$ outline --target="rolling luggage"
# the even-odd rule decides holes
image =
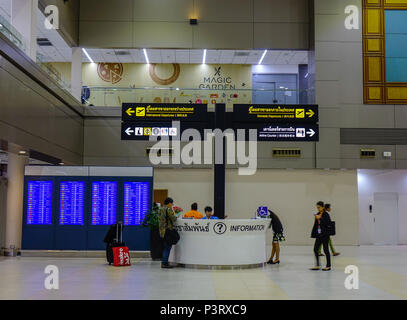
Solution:
[[[122,223],[116,223],[118,224],[111,225],[106,235],[104,240],[107,244],[106,251],[106,258],[109,265],[114,264],[114,248],[123,247],[125,247],[125,243],[122,241],[123,225]]]

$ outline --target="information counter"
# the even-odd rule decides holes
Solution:
[[[265,219],[229,220],[196,220],[184,219],[178,218],[176,225],[177,229],[180,235],[180,241],[172,248],[169,261],[185,267],[222,269],[233,268],[251,268],[263,266],[266,261],[266,234],[270,221]]]

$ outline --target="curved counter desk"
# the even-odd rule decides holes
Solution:
[[[270,221],[265,219],[229,220],[200,220],[178,219],[176,226],[180,235],[180,239],[177,245],[173,246],[169,261],[185,267],[200,268],[224,269],[261,267],[266,261],[266,233]]]

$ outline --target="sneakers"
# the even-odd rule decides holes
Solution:
[[[174,267],[168,264],[169,263],[166,264],[162,263],[161,266],[161,268],[168,269],[170,269]]]
[[[320,267],[318,266],[314,266],[316,267],[310,268],[310,270],[315,271],[316,271],[320,270]]]
[[[341,254],[339,252],[335,252],[334,254],[333,252],[333,256],[337,256]]]

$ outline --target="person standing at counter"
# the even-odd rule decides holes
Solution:
[[[177,219],[176,215],[172,208],[174,202],[172,198],[166,198],[164,202],[164,206],[160,208],[158,217],[159,225],[159,229],[160,235],[164,242],[164,247],[162,257],[162,261],[161,268],[173,268],[169,265],[168,261],[172,246],[172,245],[166,243],[164,240],[167,230],[174,230],[174,225]]]
[[[204,212],[205,210],[205,216],[201,219],[219,219],[219,218],[213,215],[213,211],[211,207],[210,206],[206,206],[208,207],[205,207]]]
[[[315,238],[314,252],[316,260],[316,265],[310,270],[320,270],[319,255],[318,249],[322,243],[324,251],[326,258],[326,267],[321,270],[326,271],[331,271],[331,262],[329,250],[329,245],[331,224],[331,220],[329,214],[325,209],[324,202],[320,201],[316,204],[318,212],[315,216],[314,224],[311,235],[311,238]]]
[[[280,264],[279,255],[280,257],[280,250],[279,241],[285,241],[285,238],[283,232],[283,227],[281,222],[277,215],[275,213],[268,209],[269,215],[269,216],[271,220],[269,227],[270,228],[271,227],[273,231],[273,235],[272,250],[270,258],[267,263],[268,264]],[[273,258],[275,254],[275,259],[273,262]]]
[[[203,214],[197,211],[198,209],[198,205],[197,203],[193,203],[191,206],[191,210],[186,213],[185,213],[183,217],[186,218],[195,219],[199,219],[203,218]]]

